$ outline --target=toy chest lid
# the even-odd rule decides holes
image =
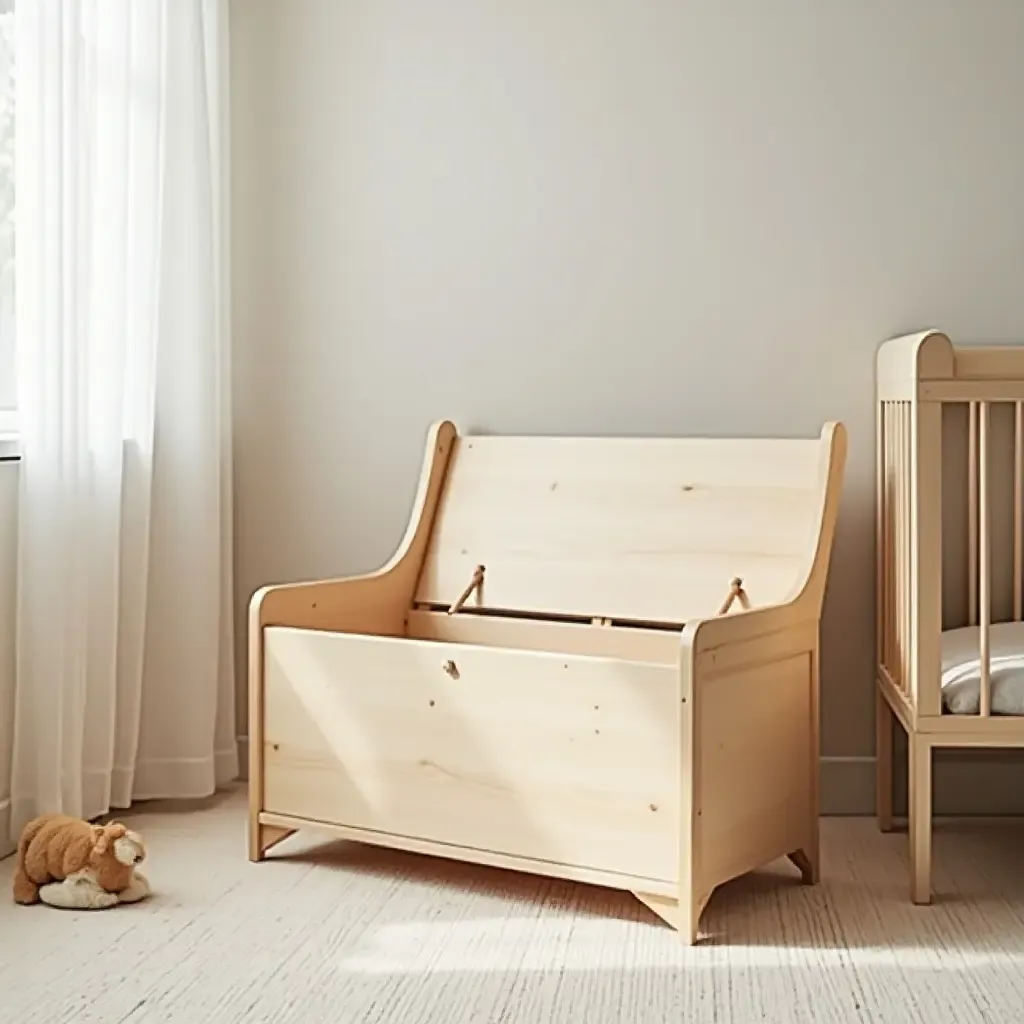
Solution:
[[[463,613],[499,613],[564,620],[608,620],[681,628],[690,619],[718,614],[737,576],[753,607],[791,598],[811,568],[819,532],[831,437],[812,440],[461,436],[455,440],[416,592],[417,606],[448,609],[465,597]],[[473,576],[483,566],[482,582]]]

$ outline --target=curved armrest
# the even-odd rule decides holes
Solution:
[[[268,626],[281,626],[383,635],[400,634],[403,629],[405,612],[409,599],[407,574],[385,571],[360,576],[268,586],[256,590],[250,603],[250,630],[255,631]]]
[[[694,620],[686,624],[682,634],[682,645],[697,654],[708,653],[719,647],[756,639],[796,626],[818,621],[814,608],[809,602],[797,599],[793,601],[766,606],[711,618]]]
[[[254,593],[249,605],[249,630],[256,637],[262,627],[280,626],[382,635],[401,635],[422,563],[451,452],[458,434],[454,424],[446,420],[435,423],[429,432],[421,475],[405,535],[389,562],[379,570],[363,575],[263,587]]]

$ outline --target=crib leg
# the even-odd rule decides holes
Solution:
[[[891,832],[893,828],[893,767],[894,715],[880,689],[876,688],[876,811],[878,828],[883,832]]]
[[[932,780],[933,768],[932,747],[928,737],[911,734],[908,738],[909,758],[908,811],[912,902],[921,905],[930,903],[932,895]]]

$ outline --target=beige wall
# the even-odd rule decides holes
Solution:
[[[896,332],[934,324],[958,336],[1000,341],[1024,337],[1024,147],[1018,107],[1024,91],[1024,6],[993,0],[940,5],[924,0],[885,5],[790,0],[719,3],[568,0],[238,0],[233,4],[238,604],[261,583],[369,569],[389,555],[405,525],[427,424],[448,415],[470,430],[534,432],[816,434],[825,418],[842,418],[852,432],[848,477],[827,611],[823,709],[824,799],[832,810],[869,810],[872,802],[873,476],[872,358],[876,342]],[[988,768],[971,766],[939,774],[940,807],[978,807],[978,785],[1000,807],[1013,795]]]

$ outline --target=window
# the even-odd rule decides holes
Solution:
[[[13,430],[16,406],[15,375],[14,225],[15,221],[14,172],[14,88],[15,84],[14,39],[14,0],[0,0],[0,435]]]

